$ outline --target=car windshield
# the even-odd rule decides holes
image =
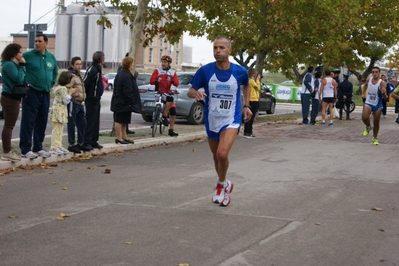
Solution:
[[[190,82],[193,75],[191,74],[182,74],[178,76],[179,81],[179,85],[188,85]]]
[[[149,74],[142,74],[140,73],[137,78],[138,81],[142,81],[144,83],[149,84],[149,82],[151,75]]]
[[[105,77],[109,79],[113,79],[116,75],[116,73],[107,73],[109,74],[105,74]]]

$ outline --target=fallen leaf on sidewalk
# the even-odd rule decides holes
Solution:
[[[133,242],[125,242],[125,244],[129,245]]]
[[[3,186],[3,183],[0,183],[0,186]]]
[[[192,149],[192,152],[196,152],[196,149]]]
[[[374,207],[372,208],[371,209],[371,210],[378,211],[382,211],[385,209],[378,207]]]
[[[320,223],[315,223],[315,225],[320,226],[322,224]]]
[[[53,185],[57,184],[57,182],[52,182]]]
[[[69,215],[62,213],[60,213],[60,217],[64,218],[65,217],[71,217]]]
[[[8,218],[13,219],[17,218],[19,217],[15,215],[11,215],[9,216],[8,217]]]
[[[62,190],[67,190],[67,188],[66,187],[62,187]]]
[[[105,169],[103,173],[106,174],[110,174],[111,173],[111,169],[107,169],[109,168]]]
[[[177,266],[189,266],[189,264],[185,263],[181,263],[177,264]]]

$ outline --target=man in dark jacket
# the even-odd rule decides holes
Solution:
[[[348,81],[349,76],[345,74],[343,76],[344,78],[343,82],[339,83],[338,88],[338,98],[339,116],[339,120],[342,120],[342,116],[344,105],[346,105],[346,120],[351,120],[350,118],[350,114],[349,109],[350,111],[350,105],[352,101],[353,87],[352,83]]]
[[[86,117],[87,125],[85,133],[84,143],[81,150],[88,151],[94,149],[100,149],[104,147],[102,145],[98,144],[100,123],[100,114],[101,106],[100,101],[104,90],[104,86],[102,80],[102,67],[104,63],[105,59],[104,53],[100,51],[96,51],[93,55],[93,63],[87,70],[84,79],[84,85],[86,93],[86,98],[85,102],[86,110]]]

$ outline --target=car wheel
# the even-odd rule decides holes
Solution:
[[[276,103],[275,102],[271,102],[270,110],[266,110],[266,113],[269,114],[274,114],[275,112],[275,107]]]
[[[113,89],[113,85],[111,84],[109,84],[106,89],[109,91],[112,91]]]
[[[152,116],[153,115],[148,115],[142,114],[142,117],[144,121],[148,122],[152,122],[153,121]]]
[[[204,107],[202,103],[198,102],[194,102],[191,108],[189,115],[187,119],[189,124],[198,125],[203,123],[204,119]]]

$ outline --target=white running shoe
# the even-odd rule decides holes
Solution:
[[[233,191],[234,185],[231,181],[227,180],[226,179],[226,184],[224,188],[224,197],[222,201],[220,202],[220,206],[222,206],[224,207],[229,205],[231,201],[230,196],[229,194]]]
[[[9,151],[11,152],[5,153],[3,154],[1,158],[1,160],[8,161],[17,162],[21,160],[21,156],[14,150]]]
[[[223,201],[224,197],[224,186],[218,182],[217,182],[214,188],[215,191],[211,202],[219,204]]]
[[[43,158],[47,158],[51,156],[51,153],[47,152],[43,150],[39,150],[41,151],[36,152],[37,155],[42,157]]]
[[[212,200],[212,202],[219,204],[222,206],[226,206],[230,203],[229,196],[227,196],[228,200],[228,204],[227,202],[223,203],[225,201],[226,197],[225,195],[231,193],[234,187],[233,183],[229,180],[226,179],[226,183],[224,187],[222,183],[217,182],[214,188],[215,191]],[[224,204],[227,203],[226,205],[222,205],[223,204]]]
[[[66,148],[62,147],[59,147],[57,148],[63,152],[63,154],[68,154],[69,152]]]
[[[52,148],[49,152],[51,154],[58,155],[62,155],[64,154],[63,151],[61,151],[57,146],[56,148]]]
[[[27,152],[26,154],[22,154],[21,157],[30,159],[34,159],[38,157],[39,156],[35,153],[31,151]]]

